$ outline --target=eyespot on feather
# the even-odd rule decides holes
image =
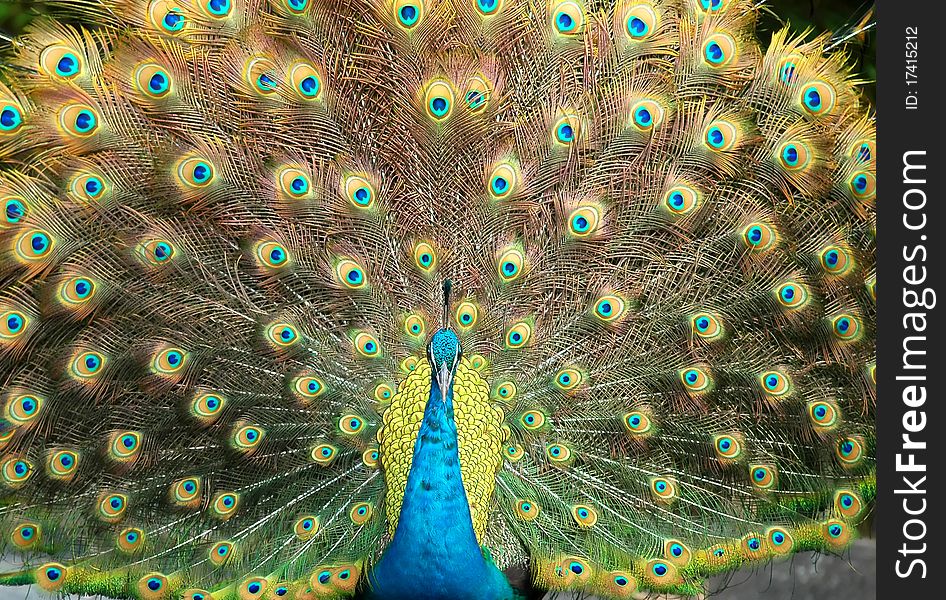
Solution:
[[[312,188],[310,177],[306,172],[299,168],[291,166],[287,166],[279,170],[277,174],[277,179],[281,193],[294,200],[298,200],[309,196]]]
[[[632,6],[626,10],[623,19],[624,25],[622,29],[628,39],[635,41],[643,41],[653,36],[659,26],[658,15],[651,5],[645,3],[641,3]]]
[[[526,321],[520,321],[513,324],[507,331],[505,337],[505,341],[507,349],[520,349],[524,347],[530,342],[532,335],[532,326]]]
[[[351,175],[346,177],[343,183],[344,194],[351,204],[357,208],[369,208],[373,206],[375,199],[375,190],[371,183],[364,177],[360,175]]]
[[[34,547],[42,538],[42,529],[40,525],[34,522],[26,522],[16,525],[11,533],[10,541],[19,549],[28,549]]]
[[[57,245],[57,239],[48,231],[36,228],[34,229],[28,229],[15,238],[14,247],[14,252],[17,258],[22,262],[26,264],[32,264],[43,263],[51,258]]]
[[[642,99],[631,106],[631,125],[639,131],[648,132],[660,126],[663,122],[665,115],[665,110],[657,101],[650,99]]]
[[[64,44],[54,44],[42,49],[39,58],[39,66],[46,75],[61,80],[69,80],[74,79],[83,73],[84,67],[83,60],[80,53],[68,45]]]
[[[202,485],[200,477],[193,476],[179,480],[172,484],[170,491],[171,501],[178,506],[192,508],[198,506],[201,499]]]
[[[577,36],[583,32],[585,25],[585,15],[582,6],[573,0],[565,0],[554,5],[551,11],[553,29],[559,36],[570,37]]]
[[[519,176],[516,168],[512,163],[503,162],[494,166],[489,176],[489,183],[488,190],[491,196],[495,199],[502,199],[508,197],[517,187]]]
[[[140,65],[135,69],[133,78],[135,86],[139,92],[151,99],[160,99],[165,97],[171,93],[173,81],[171,76],[168,70],[157,63],[148,62]]]
[[[165,34],[173,35],[185,30],[187,23],[186,15],[182,7],[178,3],[171,0],[152,0],[149,5],[148,10],[148,17],[153,27],[159,32]]]
[[[524,521],[534,521],[539,516],[541,509],[539,505],[531,500],[519,499],[515,499],[513,502],[513,508],[515,513],[518,518]]]
[[[567,220],[568,226],[568,233],[575,238],[586,238],[593,235],[598,228],[600,219],[600,213],[598,207],[589,205],[577,208],[570,213]]]
[[[338,449],[333,445],[326,443],[322,443],[313,447],[310,453],[312,460],[321,465],[327,465],[334,461],[335,458],[338,453]]]
[[[170,591],[167,577],[159,572],[152,572],[145,575],[138,580],[136,587],[138,593],[138,597],[142,600],[159,600],[168,597]]]
[[[336,281],[348,289],[355,290],[363,288],[367,285],[367,280],[364,268],[352,259],[345,258],[339,261],[335,268]]]
[[[219,492],[213,496],[211,503],[211,509],[214,516],[223,520],[227,520],[235,514],[239,504],[239,494],[232,492]]]
[[[142,447],[142,433],[134,431],[120,431],[112,434],[110,438],[109,449],[109,456],[113,461],[127,463],[136,460],[140,454]]]
[[[373,512],[373,507],[371,503],[367,502],[358,502],[353,505],[349,513],[351,521],[356,525],[362,525],[372,518]]]
[[[58,120],[59,126],[63,132],[72,137],[81,138],[87,138],[95,134],[101,125],[101,120],[97,111],[90,105],[79,103],[70,103],[63,106],[58,113]]]
[[[215,169],[212,163],[205,159],[198,157],[187,157],[178,164],[176,171],[178,180],[185,188],[198,189],[206,187],[214,181],[216,173]]]
[[[313,65],[305,61],[298,61],[291,66],[288,73],[288,80],[299,98],[305,101],[312,101],[321,99],[323,87],[321,75]]]
[[[279,86],[276,65],[269,57],[261,55],[251,56],[246,62],[243,70],[245,81],[249,88],[261,97],[265,97],[273,95],[277,90]]]
[[[483,75],[478,74],[471,77],[467,82],[466,91],[463,97],[465,105],[472,113],[477,114],[483,112],[489,103],[491,90],[491,85]]]
[[[506,282],[514,281],[522,275],[526,262],[522,250],[517,247],[511,247],[504,250],[499,256],[497,263],[497,268],[501,281]]]
[[[126,495],[120,493],[110,492],[105,492],[99,496],[98,509],[98,515],[99,519],[107,523],[117,523],[123,519],[127,509],[128,499]]]
[[[807,114],[816,117],[821,117],[831,113],[835,106],[837,99],[837,93],[834,87],[828,82],[821,80],[815,80],[801,87],[800,91],[799,100],[800,104]]]
[[[732,63],[736,57],[737,51],[737,46],[733,37],[726,33],[720,32],[716,32],[708,37],[704,42],[702,46],[702,59],[705,64],[714,69],[724,67]]]
[[[429,83],[424,90],[424,107],[427,114],[430,118],[436,121],[440,121],[449,117],[453,111],[454,103],[454,93],[450,84],[446,80],[438,79]]]
[[[319,531],[320,521],[318,517],[313,515],[307,515],[298,519],[294,526],[294,532],[297,538],[304,541],[310,539]]]
[[[221,566],[227,563],[230,559],[234,551],[234,543],[227,541],[222,541],[214,544],[208,552],[208,558],[213,565],[217,566]]]
[[[571,507],[571,514],[573,519],[580,527],[587,528],[593,527],[596,523],[598,519],[597,511],[591,506],[584,504],[578,504]]]
[[[43,564],[34,570],[34,576],[36,584],[42,589],[47,592],[55,592],[61,589],[67,579],[68,573],[67,569],[63,564],[51,562]]]

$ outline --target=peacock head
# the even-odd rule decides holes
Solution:
[[[439,387],[444,403],[445,401],[462,354],[460,342],[456,334],[451,329],[439,329],[432,337],[428,345],[428,359],[432,368],[433,376]]]

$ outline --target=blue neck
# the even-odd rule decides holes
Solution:
[[[514,597],[509,584],[492,562],[485,559],[476,538],[460,471],[456,425],[454,419],[452,385],[445,403],[438,385],[434,378],[417,439],[397,527],[393,538],[369,576],[370,590],[368,597],[380,600],[394,600],[412,598],[427,600],[455,598],[460,599],[498,600]]]

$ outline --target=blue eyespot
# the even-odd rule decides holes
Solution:
[[[477,7],[481,13],[488,15],[493,13],[497,10],[498,6],[498,0],[477,0]]]
[[[209,0],[206,5],[208,12],[216,16],[225,16],[229,14],[230,10],[230,0]]]
[[[646,36],[649,32],[650,28],[644,20],[636,16],[631,16],[627,21],[627,30],[630,35],[635,38],[641,38]]]
[[[713,147],[718,149],[723,147],[725,144],[725,136],[719,127],[714,126],[709,129],[706,136],[708,144]]]
[[[708,61],[714,64],[721,64],[724,60],[724,53],[719,44],[715,42],[711,42],[706,47],[705,52],[705,56]]]
[[[642,128],[646,128],[650,127],[653,123],[653,117],[651,113],[647,108],[642,106],[637,109],[634,114],[635,122]]]
[[[555,18],[556,25],[559,31],[565,33],[570,32],[575,29],[576,25],[575,20],[571,16],[564,12],[560,12]]]
[[[254,581],[248,585],[247,590],[252,594],[256,594],[260,592],[261,587],[259,583]]]
[[[574,139],[574,131],[571,125],[567,123],[563,123],[559,125],[557,131],[557,135],[559,140],[566,143],[572,142]]]
[[[22,123],[22,116],[18,107],[11,105],[5,105],[0,112],[0,131],[10,132],[16,130]]]
[[[652,566],[653,573],[659,577],[662,577],[668,573],[668,567],[664,563],[658,562]]]
[[[162,94],[168,90],[170,82],[167,76],[159,71],[153,74],[149,80],[148,87],[154,94]]]
[[[670,551],[673,556],[678,557],[682,556],[683,552],[683,547],[679,544],[675,543],[671,545]]]
[[[69,52],[63,54],[57,63],[55,69],[56,74],[62,77],[70,77],[76,75],[79,71],[80,65],[77,56]]]
[[[323,571],[319,573],[318,578],[319,583],[323,584],[327,584],[330,580],[331,576],[331,572],[327,571]]]
[[[166,30],[172,32],[180,31],[184,27],[185,21],[185,17],[181,14],[177,8],[171,8],[162,20],[162,27]]]

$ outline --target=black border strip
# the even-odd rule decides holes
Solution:
[[[942,116],[946,103],[939,89],[944,73],[945,9],[938,0],[883,0],[877,10],[877,26],[878,254],[878,364],[877,457],[878,489],[876,523],[878,540],[877,567],[878,599],[943,597],[943,582],[938,577],[943,561],[946,472],[946,403],[939,380],[946,341],[946,316],[936,302],[946,302],[946,288],[943,284],[946,259],[946,238],[941,178],[946,180],[943,158]]]

